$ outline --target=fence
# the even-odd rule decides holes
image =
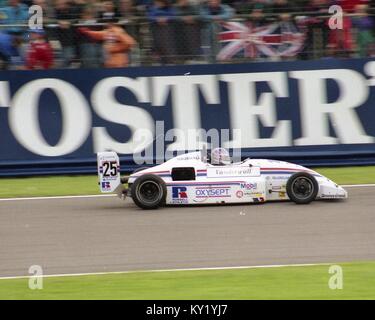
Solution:
[[[373,53],[371,32],[367,41],[365,50],[355,45],[358,33],[354,27],[349,30],[330,30],[327,25],[327,16],[297,16],[294,20],[280,21],[273,17],[267,17],[261,22],[249,20],[249,16],[238,15],[229,21],[221,22],[205,21],[199,17],[193,17],[188,21],[181,18],[177,18],[164,24],[149,21],[144,18],[127,19],[119,23],[137,42],[136,47],[130,52],[130,65],[135,66],[166,65],[173,65],[189,63],[228,63],[252,61],[287,60],[293,60],[300,59],[305,60],[332,57],[346,57],[369,56]],[[54,67],[58,68],[73,67],[83,67],[88,68],[99,67],[103,65],[104,54],[101,43],[95,43],[80,33],[79,28],[83,26],[96,30],[101,30],[105,26],[100,23],[86,24],[73,24],[68,28],[63,28],[57,23],[50,23],[44,26],[49,40],[54,50]],[[26,25],[0,25],[0,31],[11,31],[17,40],[16,44],[21,57],[25,55],[28,39]],[[4,59],[10,69],[18,68],[19,64],[14,64],[8,59]]]

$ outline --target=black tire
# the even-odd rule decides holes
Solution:
[[[147,210],[160,208],[158,207],[165,205],[165,202],[167,191],[165,182],[158,176],[151,174],[144,174],[136,179],[132,185],[131,190],[132,198],[135,204],[139,207]]]
[[[120,179],[122,180],[120,180],[122,184],[126,184],[128,181],[129,177],[127,176],[122,178]],[[135,169],[132,173],[133,174],[140,171],[147,169],[147,167],[143,167]]]
[[[311,174],[304,172],[299,172],[294,174],[289,178],[287,182],[286,189],[288,196],[291,200],[297,204],[307,204],[314,200],[315,200],[319,190],[319,186],[315,178]]]

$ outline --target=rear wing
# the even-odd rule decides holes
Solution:
[[[120,163],[118,155],[114,152],[99,152],[97,155],[97,167],[99,182],[99,188],[102,193],[117,193],[118,195],[122,194],[123,187],[121,183],[120,170]]]

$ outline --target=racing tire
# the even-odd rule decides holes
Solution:
[[[158,176],[151,174],[144,174],[136,179],[132,185],[131,190],[132,198],[135,204],[139,207],[146,210],[150,210],[159,208],[161,206],[165,205],[167,190],[165,182]]]
[[[120,180],[122,185],[123,184],[126,184],[128,182],[129,178],[128,176],[124,177],[123,176]],[[133,174],[140,171],[147,169],[147,167],[143,167],[135,169],[132,173]]]
[[[319,190],[319,186],[317,181],[311,174],[304,172],[299,172],[294,174],[288,179],[286,187],[287,194],[290,199],[297,204],[308,204],[315,199],[317,195]]]

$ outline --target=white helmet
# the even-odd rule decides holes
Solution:
[[[230,155],[227,149],[223,148],[216,148],[212,150],[211,155],[211,164],[216,165],[228,165],[232,162],[231,161]]]

